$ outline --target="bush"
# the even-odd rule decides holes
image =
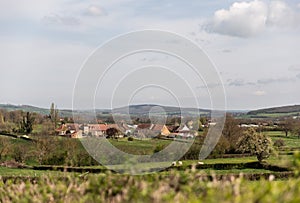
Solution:
[[[164,148],[164,146],[162,145],[157,145],[154,150],[154,153],[157,153],[163,150]]]
[[[198,160],[199,158],[199,154],[203,144],[205,137],[200,136],[196,136],[194,142],[187,152],[181,159],[182,160]]]
[[[128,137],[127,140],[129,141],[133,141],[135,139],[132,137]]]
[[[274,144],[275,147],[281,147],[285,146],[285,144],[284,140],[280,139],[279,139],[275,141]]]

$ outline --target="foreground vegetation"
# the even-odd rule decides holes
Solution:
[[[121,175],[113,174],[109,172],[95,175],[85,175],[81,176],[74,174],[70,174],[59,177],[52,176],[27,179],[16,179],[0,180],[0,201],[3,202],[269,202],[300,202],[300,197],[299,178],[292,179],[281,181],[273,181],[273,177],[271,176],[265,180],[250,182],[244,179],[242,175],[237,178],[231,177],[221,180],[212,175],[212,180],[207,178],[203,172],[191,169],[181,172],[174,170],[164,173],[158,173],[149,175],[139,176]]]

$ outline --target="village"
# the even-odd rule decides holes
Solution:
[[[172,139],[176,138],[185,139],[189,139],[193,138],[198,135],[198,129],[194,129],[193,125],[182,124],[184,125],[172,125],[152,124],[146,123],[135,125],[130,125],[125,123],[117,124],[89,124],[67,123],[62,123],[55,131],[56,135],[65,137],[74,138],[96,137],[115,138],[132,137],[137,139],[154,138],[158,137]],[[202,126],[205,127],[205,125]]]

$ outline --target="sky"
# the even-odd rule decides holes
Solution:
[[[0,52],[1,56],[0,65],[0,103],[19,104],[27,104],[42,107],[50,107],[50,102],[55,102],[59,108],[72,108],[73,92],[77,79],[84,64],[92,53],[103,44],[120,35],[134,31],[147,29],[168,31],[186,38],[197,45],[204,51],[215,66],[224,87],[228,109],[254,109],[275,106],[300,104],[300,96],[299,92],[300,82],[300,2],[295,0],[280,1],[262,0],[241,1],[221,0],[192,0],[188,1],[176,0],[112,0],[108,1],[84,0],[54,0],[34,1],[0,0]],[[129,57],[115,65],[106,79],[106,83],[96,88],[107,91],[99,93],[96,108],[110,108],[110,102],[117,106],[123,106],[129,100],[134,103],[158,103],[166,105],[175,105],[178,98],[187,106],[191,105],[192,95],[186,95],[182,85],[176,84],[176,76],[168,75],[162,69],[156,68],[162,64],[170,66],[172,70],[179,70],[180,62],[164,54],[154,53],[144,53]],[[137,76],[158,79],[157,75],[165,74],[160,80],[169,80],[175,92],[175,97],[169,89],[158,88],[154,86],[146,88],[135,87],[131,92],[117,91],[113,101],[111,101],[110,88],[119,85],[133,85],[134,75],[123,84],[118,82],[122,76],[119,67],[129,72],[143,65],[143,60],[154,66],[151,72],[147,71]],[[198,107],[209,108],[210,103],[207,87],[214,88],[214,83],[205,85],[203,81],[194,78],[192,73],[179,71],[182,77],[186,77],[192,91],[197,93],[196,97],[202,102]],[[102,102],[104,96],[108,101]],[[183,64],[180,70],[185,70]]]

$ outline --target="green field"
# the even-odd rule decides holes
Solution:
[[[109,140],[111,144],[112,144],[116,147],[122,151],[132,154],[144,155],[149,154],[153,154],[154,151],[157,146],[161,146],[163,148],[167,146],[167,145],[172,142],[169,140],[153,139],[139,140],[135,139],[134,141],[128,141],[127,137],[122,139],[111,139]]]
[[[20,169],[14,168],[0,167],[0,177],[34,177],[49,176],[58,177],[62,177],[66,175],[66,172],[54,171],[46,171],[27,169]]]
[[[300,150],[300,139],[296,136],[290,134],[287,136],[285,136],[285,133],[281,131],[269,131],[265,133],[272,138],[273,142],[279,139],[283,140],[285,144],[286,145],[282,148],[299,148]]]

